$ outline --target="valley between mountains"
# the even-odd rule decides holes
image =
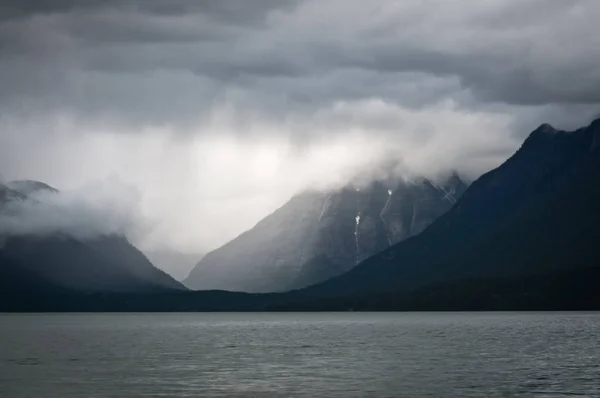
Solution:
[[[59,233],[42,235],[12,234],[0,226],[0,311],[231,311],[274,310],[525,310],[600,309],[600,296],[596,291],[600,277],[600,119],[574,131],[562,131],[545,124],[533,131],[518,150],[501,165],[470,183],[451,170],[442,179],[417,176],[378,179],[329,191],[307,191],[296,195],[249,230],[202,258],[182,284],[156,267],[123,235],[113,234],[85,239]],[[0,185],[0,223],[14,222],[23,211],[60,192],[42,182],[18,181]]]

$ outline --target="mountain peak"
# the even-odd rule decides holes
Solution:
[[[544,145],[548,144],[553,141],[560,131],[556,129],[551,125],[547,123],[542,123],[539,127],[532,131],[522,144],[522,148],[538,147],[540,144]]]
[[[539,134],[552,135],[558,132],[560,130],[558,130],[551,125],[547,123],[543,123],[536,129],[531,133],[534,134]]]
[[[548,123],[543,123],[535,130],[540,132],[548,134],[557,132],[558,130]]]
[[[45,183],[33,180],[15,180],[5,184],[8,188],[21,194],[27,196],[33,193],[41,192],[46,191],[53,193],[58,193],[59,191]]]
[[[405,293],[429,285],[437,294],[442,291],[438,284],[452,280],[525,275],[561,267],[586,269],[596,265],[598,256],[597,236],[599,232],[599,203],[600,157],[588,155],[593,133],[598,133],[600,125],[598,121],[590,126],[570,132],[557,130],[548,125],[543,125],[531,134],[526,144],[503,164],[477,179],[461,198],[458,203],[421,233],[369,258],[343,275],[309,288],[309,294],[346,295],[396,292]],[[549,219],[552,229],[548,231]]]

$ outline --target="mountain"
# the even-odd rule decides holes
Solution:
[[[50,291],[67,290],[86,292],[115,292],[156,291],[186,288],[165,273],[155,268],[146,257],[121,235],[107,235],[86,239],[78,239],[63,233],[56,233],[52,235],[10,235],[6,234],[0,237],[0,274],[3,280],[1,286],[2,290],[27,291],[45,289]],[[34,204],[38,197],[30,196],[42,190],[55,194],[59,194],[57,190],[45,184],[34,181],[18,181],[0,185],[0,223],[4,212],[10,211],[10,205],[12,201],[32,200]]]
[[[423,231],[367,259],[346,273],[314,286],[285,293],[252,294],[217,291],[172,291],[141,293],[77,294],[65,291],[0,253],[0,264],[13,263],[11,267],[0,267],[0,311],[188,311],[403,310],[600,310],[600,244],[600,119],[587,127],[572,132],[560,131],[544,124],[530,135],[519,150],[501,166],[484,175],[472,184],[452,208]],[[307,193],[291,199],[300,208],[319,207],[307,217],[306,224],[337,214],[339,203],[324,211],[316,193]],[[6,290],[17,295],[23,290],[12,282],[16,277],[28,282],[27,288],[41,293],[14,300],[4,298]],[[292,235],[284,226],[286,221],[303,221],[287,207],[289,219],[279,220],[286,236]],[[328,259],[322,256],[307,264],[317,269]],[[20,195],[0,186],[0,197]],[[348,189],[332,194],[339,200],[353,191]],[[251,245],[262,240],[246,242],[249,252],[255,249]],[[276,232],[272,232],[271,239],[278,239]]]
[[[472,184],[451,210],[437,220],[422,233],[370,258],[345,274],[304,290],[302,294],[322,296],[365,295],[387,292],[409,292],[423,287],[480,278],[506,278],[590,269],[600,266],[600,248],[597,243],[600,239],[600,118],[587,127],[571,132],[557,130],[548,125],[543,125],[531,133],[517,152],[498,168],[482,176]]]
[[[287,203],[253,227],[220,248],[209,253],[199,262],[184,281],[185,285],[193,289],[205,290],[214,289],[249,292],[269,292],[286,291],[311,285],[341,274],[351,269],[365,259],[401,241],[419,233],[452,206],[466,189],[466,184],[454,174],[440,185],[426,178],[408,181],[375,181],[360,188],[349,186],[333,192],[308,191],[292,197]]]
[[[17,192],[25,197],[27,197],[33,194],[40,192],[58,193],[58,190],[42,182],[30,180],[19,180],[15,181],[11,181],[5,184],[5,187],[13,191]]]

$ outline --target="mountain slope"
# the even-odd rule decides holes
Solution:
[[[562,268],[598,267],[600,251],[596,243],[600,237],[600,129],[600,119],[587,127],[573,132],[558,131],[547,125],[543,125],[532,133],[519,150],[501,166],[475,181],[453,208],[421,234],[397,245],[367,260],[346,274],[305,290],[307,294],[336,295],[413,290],[422,286],[474,277],[505,277],[545,272]]]
[[[36,286],[52,289],[65,289],[90,292],[123,291],[158,291],[168,289],[185,289],[182,285],[165,273],[155,268],[142,253],[127,241],[125,237],[116,235],[106,235],[88,239],[78,239],[66,234],[57,232],[51,235],[8,235],[0,236],[0,272],[3,276],[5,285],[13,284],[14,290],[31,291]],[[58,194],[56,190],[42,183],[31,181],[22,181],[0,185],[0,223],[3,211],[9,211],[9,205],[11,201],[29,200],[29,196],[41,189]]]
[[[344,273],[363,260],[403,240],[420,232],[434,220],[449,209],[467,187],[458,176],[454,175],[440,185],[428,180],[386,182],[376,181],[360,189],[349,186],[334,192],[306,192],[295,196],[282,207],[261,221],[256,226],[220,248],[206,255],[192,271],[184,283],[192,289],[216,289],[251,292],[264,292],[285,291],[310,285]]]

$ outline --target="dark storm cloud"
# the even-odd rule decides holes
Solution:
[[[5,88],[0,95],[2,109],[81,113],[86,117],[101,115],[133,120],[139,123],[182,122],[208,111],[216,103],[226,102],[253,108],[274,117],[318,109],[334,102],[378,98],[411,107],[427,106],[449,96],[467,108],[478,102],[499,102],[511,105],[594,104],[600,103],[600,77],[597,66],[600,56],[600,36],[594,34],[596,21],[600,16],[600,3],[593,0],[568,1],[539,0],[521,1],[445,2],[335,1],[120,1],[2,2],[0,29],[0,83]]]
[[[203,13],[224,21],[239,23],[246,23],[259,21],[263,19],[266,11],[274,9],[284,9],[301,0],[255,0],[251,1],[229,0],[212,1],[208,0],[172,0],[168,1],[160,0],[4,0],[0,5],[0,19],[12,19],[28,17],[35,15],[61,13],[74,11],[103,9],[108,7],[135,10],[140,13],[164,15],[170,16],[194,13]]]

